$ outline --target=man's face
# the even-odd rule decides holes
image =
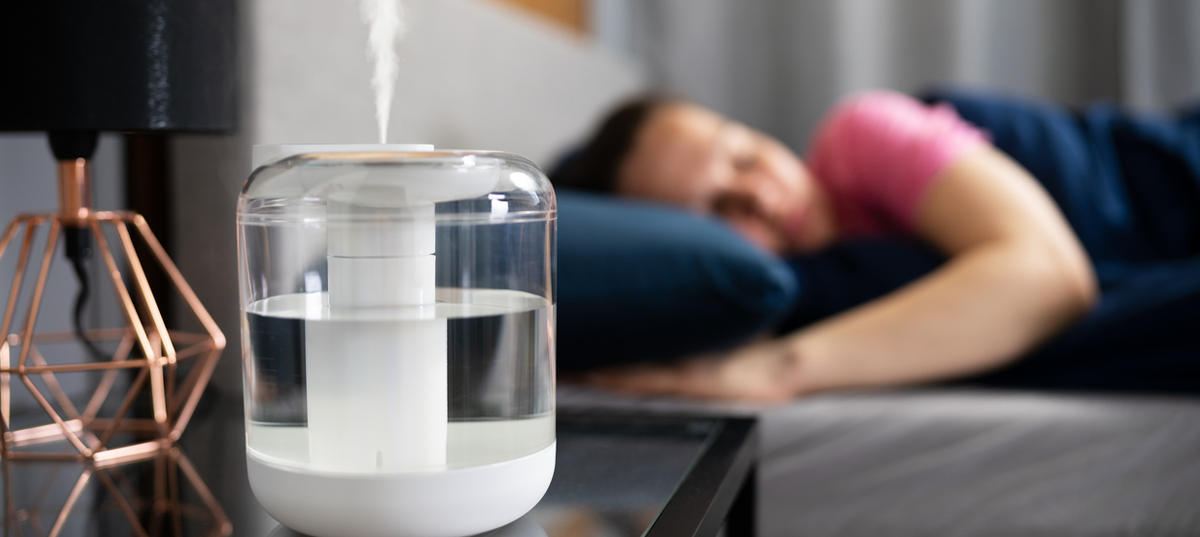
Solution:
[[[632,150],[619,171],[617,190],[619,194],[659,201],[722,217],[747,238],[762,247],[774,252],[803,251],[816,249],[828,243],[832,235],[830,212],[821,190],[797,156],[775,139],[699,107],[685,104],[673,104],[656,111],[641,129]]]

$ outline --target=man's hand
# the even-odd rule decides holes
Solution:
[[[625,393],[644,395],[668,395],[696,398],[767,402],[781,402],[789,400],[803,392],[800,371],[800,358],[789,346],[786,339],[777,339],[752,344],[722,355],[704,356],[669,364],[643,364],[606,369],[584,374],[579,379],[587,385]]]

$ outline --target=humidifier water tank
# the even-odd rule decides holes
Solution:
[[[240,281],[246,380],[247,457],[251,486],[264,509],[287,526],[315,536],[466,536],[497,528],[519,518],[539,501],[549,485],[555,465],[554,360],[555,196],[544,174],[531,161],[505,153],[436,151],[427,146],[263,146],[255,149],[256,164],[239,201]]]

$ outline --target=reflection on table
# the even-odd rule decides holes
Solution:
[[[115,466],[68,462],[3,461],[2,466],[5,536],[50,536],[79,537],[136,535],[149,537],[242,535],[257,537],[292,535],[264,512],[250,491],[245,472],[244,416],[239,398],[224,396],[202,414],[180,444],[195,457],[195,465],[179,446],[154,452],[138,460]],[[497,536],[574,537],[637,537],[647,532],[719,429],[715,420],[699,418],[654,419],[640,416],[597,416],[560,413],[556,426],[558,446],[557,467],[551,486],[539,506]]]
[[[712,420],[700,419],[655,420],[646,418],[560,414],[557,431],[558,457],[556,472],[547,494],[527,517],[537,521],[550,537],[635,537],[643,535],[660,513],[707,444],[715,424]]]
[[[540,525],[528,516],[525,516],[501,528],[484,534],[479,537],[548,537],[547,534]],[[280,525],[270,532],[267,537],[308,537],[303,534],[294,531],[284,526]],[[348,536],[353,533],[348,529]]]
[[[229,519],[188,458],[178,446],[166,446],[137,458],[105,463],[46,461],[0,461],[4,475],[5,536],[81,537],[95,535],[132,535],[146,537],[197,535],[213,537],[231,535],[233,531]]]

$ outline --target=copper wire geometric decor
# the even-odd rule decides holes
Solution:
[[[0,455],[6,459],[89,460],[98,464],[138,458],[169,446],[181,437],[211,376],[225,344],[225,338],[140,215],[123,211],[101,212],[84,209],[74,213],[23,215],[14,219],[0,238],[0,262],[18,235],[22,235],[16,267],[0,326],[0,434]],[[36,333],[38,313],[60,232],[64,226],[89,228],[122,312],[125,326],[85,331],[88,340],[119,342],[111,359],[77,363],[53,363],[39,349],[39,345],[72,341],[77,337],[72,333]],[[132,234],[136,234],[203,328],[204,333],[188,333],[167,328],[135,249]],[[12,390],[28,390],[48,417],[46,424],[12,430]],[[76,407],[62,388],[57,376],[87,371],[103,373],[86,405]],[[114,414],[101,416],[107,399],[118,384],[118,373],[128,369],[137,371]],[[148,390],[152,417],[136,419],[127,416],[141,392]],[[18,323],[16,315],[26,273],[36,278],[24,317]],[[127,287],[105,231],[114,231],[132,283]],[[66,440],[67,451],[46,451],[47,444]],[[27,270],[31,257],[41,257],[36,270]],[[177,378],[188,368],[185,378]]]

